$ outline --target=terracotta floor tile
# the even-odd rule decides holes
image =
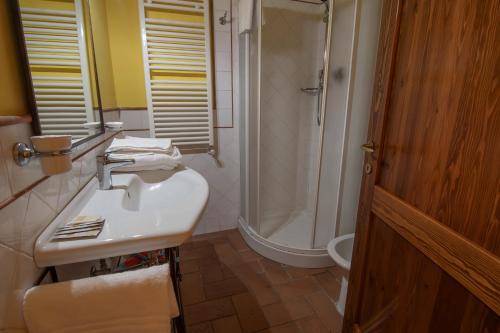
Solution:
[[[183,274],[181,285],[181,289],[183,304],[188,305],[197,303],[201,302],[205,300],[205,293],[203,285],[202,275],[198,272],[193,272],[195,273]]]
[[[240,294],[232,296],[232,300],[237,313],[240,324],[244,332],[256,332],[264,329],[270,326],[269,325],[261,308],[253,295],[249,293]]]
[[[328,270],[335,278],[336,279],[340,282],[344,273],[344,269],[336,265],[333,266],[328,268]]]
[[[314,311],[310,305],[303,297],[283,301],[284,306],[290,316],[292,320],[295,320],[313,315]]]
[[[339,281],[329,272],[328,271],[320,274],[314,275],[314,277],[318,282],[322,288],[326,291],[330,298],[334,300],[338,300],[341,285]]]
[[[246,250],[243,250],[239,251],[239,254],[241,258],[244,262],[251,262],[261,260],[263,257],[254,251],[250,249]]]
[[[272,304],[280,301],[280,299],[279,295],[274,289],[270,287],[265,287],[267,288],[260,288],[253,290],[253,293],[258,302],[261,306]]]
[[[321,273],[327,271],[327,268],[305,268],[288,266],[285,269],[292,279],[295,279],[304,277]]]
[[[226,266],[230,266],[238,264],[242,262],[241,258],[240,257],[236,251],[231,245],[227,243],[222,243],[224,244],[215,244],[214,247],[217,256],[220,262],[226,265]]]
[[[312,317],[304,318],[297,321],[298,325],[302,328],[303,333],[328,333],[330,332],[315,315]]]
[[[219,281],[224,280],[224,275],[222,271],[222,269],[220,265],[210,265],[212,266],[203,267],[205,268],[201,270],[202,277],[205,284]]]
[[[260,262],[263,267],[264,273],[271,284],[279,284],[284,283],[290,280],[289,276],[281,265],[274,262],[266,261],[268,260],[264,260]]]
[[[311,305],[315,312],[317,316],[322,323],[329,331],[334,332],[339,332],[341,328],[342,324],[342,317],[338,313],[333,302],[332,302],[324,291],[319,292],[307,295],[306,298]]]
[[[270,326],[275,326],[290,322],[292,320],[290,315],[285,307],[283,303],[280,302],[268,305],[263,307],[263,311],[266,318]]]
[[[238,251],[250,250],[250,249],[239,232],[238,230],[234,230],[229,233],[228,233],[227,237],[233,248]]]
[[[301,330],[297,324],[293,322],[291,322],[278,326],[272,327],[266,330],[265,330],[261,332],[270,333],[302,333]]]
[[[282,299],[287,299],[294,298],[302,296],[316,292],[320,290],[320,288],[316,280],[310,277],[307,277],[299,279],[291,280],[286,283],[274,286],[277,291]]]
[[[275,262],[261,256],[247,246],[237,230],[231,230],[198,236],[181,246],[181,270],[183,274],[182,287],[185,315],[189,333],[237,333],[242,332],[309,333],[339,332],[342,320],[329,297],[336,295],[341,270],[336,266],[325,269],[309,269],[292,267]]]
[[[184,274],[195,272],[196,272],[199,270],[199,266],[197,260],[185,260],[187,261],[182,261],[180,266],[181,270],[181,273]]]
[[[204,302],[192,305],[185,306],[184,308],[186,324],[188,325],[192,325],[206,321],[215,320],[224,317],[230,316],[235,314],[235,310],[232,302],[229,297]]]
[[[186,260],[184,261],[195,259],[216,258],[216,254],[214,248],[215,247],[211,245],[209,246],[205,246],[186,250],[182,252],[181,250],[181,254],[182,260]]]
[[[205,294],[207,299],[212,299],[239,294],[246,292],[247,290],[246,286],[237,278],[232,278],[228,279],[215,282],[205,284]]]
[[[268,281],[263,274],[255,273],[253,268],[249,264],[243,263],[245,264],[236,265],[229,268],[233,272],[255,297],[260,305],[265,305],[275,303],[280,301],[279,295],[277,293],[270,285]]]
[[[208,257],[204,258],[196,259],[196,261],[198,265],[200,270],[206,269],[211,267],[214,266],[220,266],[221,264],[218,258],[216,257]],[[182,257],[181,260],[183,260]]]
[[[199,241],[195,241],[191,242],[192,246],[192,248],[196,249],[197,248],[201,248],[211,246],[213,246],[213,244],[207,240],[197,240]]]
[[[210,333],[214,332],[210,323],[211,322],[205,322],[203,323],[198,324],[190,326],[186,327],[187,333]]]
[[[225,279],[230,278],[235,276],[232,270],[227,266],[223,264],[221,264],[221,268],[224,280]]]
[[[267,319],[271,326],[274,326],[282,324],[302,318],[308,317],[314,315],[314,311],[309,304],[304,298],[298,298],[284,301],[262,307]]]
[[[237,317],[235,316],[230,316],[232,317],[227,317],[219,319],[212,321],[212,326],[214,330],[214,333],[241,333],[242,331]]]
[[[220,235],[222,236],[214,237],[206,240],[213,245],[218,244],[227,243],[228,241],[228,237],[227,239],[226,235]]]

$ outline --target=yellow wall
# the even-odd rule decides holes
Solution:
[[[139,14],[137,0],[105,0],[106,6],[110,50],[113,73],[114,86],[116,97],[116,102],[119,107],[146,107],[146,98],[144,73],[142,55]]]
[[[90,11],[91,15],[94,48],[98,72],[99,87],[101,98],[102,107],[105,109],[118,107],[115,91],[114,80],[108,30],[108,24],[105,1],[91,1]]]
[[[4,116],[23,115],[29,113],[29,108],[26,100],[23,69],[18,58],[17,47],[13,27],[14,23],[9,12],[9,1],[2,0],[0,3],[0,116]]]
[[[100,12],[98,19],[102,22],[106,21],[107,37],[94,35],[94,39],[101,92],[101,96],[105,101],[108,97],[111,101],[111,89],[109,85],[111,76],[114,83],[114,93],[117,107],[147,107],[146,100],[145,83],[142,53],[142,43],[137,0],[91,0],[91,6]],[[148,17],[201,23],[204,15],[154,11],[148,11]],[[205,80],[205,74],[190,72],[177,73],[173,72],[165,73],[158,72],[153,74],[155,79],[180,79],[188,77],[192,80]],[[109,61],[107,55],[102,54],[105,48],[106,38],[109,45]],[[92,23],[96,22],[92,11]],[[105,31],[104,26],[99,29]],[[106,18],[102,17],[105,11]],[[104,79],[100,80],[102,75]]]

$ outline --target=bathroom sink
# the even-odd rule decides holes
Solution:
[[[208,200],[208,184],[202,176],[192,169],[185,168],[174,171],[146,171],[134,173],[118,173],[112,175],[113,190],[99,190],[97,178],[92,179],[44,231],[37,240],[34,251],[35,260],[38,266],[43,267],[86,261],[133,253],[177,246],[181,244],[191,236]],[[106,220],[103,229],[97,238],[55,242],[50,240],[56,229],[78,215],[102,216]]]

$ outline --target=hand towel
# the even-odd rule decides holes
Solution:
[[[106,150],[106,152],[142,152],[165,153],[170,153],[172,149],[171,139],[165,138],[140,138],[136,137],[126,136],[124,139],[114,138],[111,144]]]
[[[147,333],[170,332],[170,319],[179,315],[179,311],[169,273],[169,265],[161,265],[139,270],[131,271],[33,287],[25,293],[24,304],[24,317],[28,331],[32,333],[115,333],[127,333],[138,332]]]
[[[136,163],[121,167],[117,167],[113,169],[114,171],[129,172],[133,171],[152,170],[172,170],[177,167],[181,160],[182,156],[178,148],[173,146],[172,152],[168,154],[150,153],[122,153],[121,151],[116,153],[111,153],[109,157],[113,159],[134,159]]]

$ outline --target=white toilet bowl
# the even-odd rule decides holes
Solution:
[[[338,312],[343,316],[345,307],[347,293],[348,283],[348,277],[351,265],[351,261],[353,248],[354,238],[354,233],[337,237],[331,240],[327,246],[327,250],[329,254],[332,258],[336,265],[342,268],[341,287],[338,299],[335,303]]]

